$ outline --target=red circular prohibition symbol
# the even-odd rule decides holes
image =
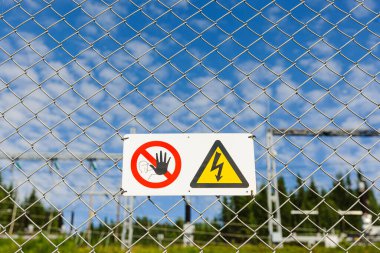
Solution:
[[[181,160],[180,156],[178,152],[174,147],[167,143],[162,141],[152,141],[146,143],[142,145],[136,150],[132,156],[131,163],[131,170],[133,175],[138,182],[143,185],[150,188],[160,188],[165,187],[172,183],[179,176],[181,168]],[[146,150],[151,147],[162,147],[168,150],[173,156],[175,163],[175,167],[173,173],[167,172],[163,175],[166,177],[166,180],[159,182],[151,182],[145,179],[138,173],[137,166],[137,161],[139,156],[142,155],[154,166],[156,167],[156,159],[150,154]]]

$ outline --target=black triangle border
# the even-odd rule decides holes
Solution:
[[[216,140],[201,165],[190,184],[191,188],[248,188],[249,186],[248,182],[247,181],[236,164],[235,163],[220,140]],[[213,154],[218,147],[219,147],[225,156],[227,160],[231,165],[237,175],[242,182],[243,183],[224,183],[220,184],[202,183],[197,183],[208,162],[212,157]]]

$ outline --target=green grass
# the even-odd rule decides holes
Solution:
[[[0,239],[0,253],[12,253],[22,249],[22,252],[27,253],[49,253],[54,251],[57,248],[49,242],[46,238],[41,237],[25,242],[17,241],[18,245],[10,239]],[[60,253],[85,253],[90,252],[93,248],[83,245],[79,246],[72,240],[68,240],[59,246],[58,249]],[[240,253],[269,253],[274,251],[263,244],[257,245],[245,245],[240,248]],[[210,245],[204,248],[204,253],[228,253],[236,252],[236,250],[226,243],[225,245]],[[162,252],[165,250],[155,245],[138,245],[132,248],[132,253],[155,253]],[[109,246],[99,245],[94,248],[95,252],[102,253],[119,253],[126,252],[126,249],[121,249],[119,245],[110,244]],[[200,251],[197,247],[184,247],[180,245],[172,245],[166,249],[168,253],[195,253]],[[277,253],[305,253],[310,251],[300,246],[292,246],[288,245],[275,251]],[[366,253],[379,252],[374,246],[357,246],[350,249],[348,252],[357,253]],[[327,253],[346,252],[338,248],[327,248],[320,246],[312,250],[312,252],[319,253]],[[52,242],[58,244],[59,240],[55,240]]]

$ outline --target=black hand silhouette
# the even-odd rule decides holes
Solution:
[[[162,156],[162,151],[160,151],[160,157],[158,157],[158,153],[156,153],[156,161],[157,167],[150,165],[151,169],[152,167],[153,169],[157,175],[162,175],[166,173],[168,168],[169,163],[171,159],[171,157],[167,160],[166,161],[167,157],[166,151],[164,154],[164,160]]]

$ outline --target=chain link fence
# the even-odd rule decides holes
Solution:
[[[0,0],[0,252],[75,252],[109,252],[113,246],[116,252],[160,252],[165,251],[218,252],[307,252],[330,248],[335,252],[378,250],[380,238],[379,211],[380,121],[379,50],[379,3],[375,0],[358,1],[302,0],[219,0],[215,1],[75,0]],[[255,134],[257,195],[250,197],[123,197],[120,193],[121,180],[122,136],[132,131],[139,133],[242,132]]]

